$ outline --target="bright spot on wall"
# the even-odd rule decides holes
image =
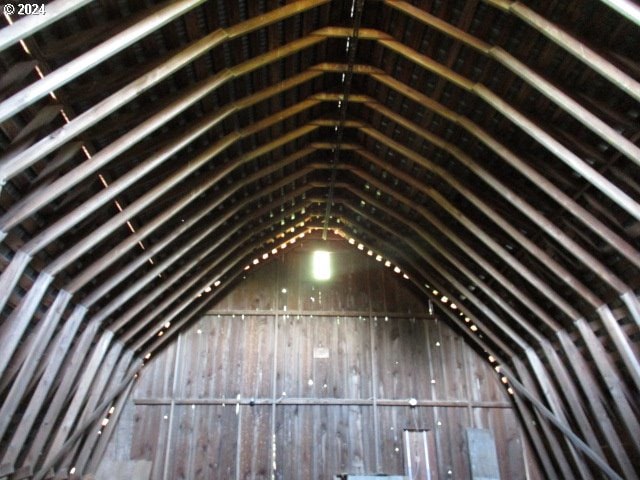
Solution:
[[[312,270],[313,278],[317,280],[329,280],[331,277],[331,262],[330,253],[326,251],[319,250],[313,252],[312,259]]]

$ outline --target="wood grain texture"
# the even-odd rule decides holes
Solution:
[[[413,297],[403,278],[365,253],[341,250],[335,254],[335,279],[330,285],[312,281],[306,274],[310,247],[304,245],[260,269],[249,271],[241,285],[179,335],[181,339],[147,362],[133,393],[135,415],[123,415],[123,422],[134,420],[134,427],[123,425],[119,428],[133,432],[130,458],[153,460],[152,479],[230,478],[325,479],[340,473],[370,474],[374,473],[405,474],[403,429],[432,430],[439,478],[470,478],[465,428],[489,428],[495,437],[502,478],[525,479],[524,456],[520,431],[506,392],[491,364],[472,350],[444,319],[428,315],[428,307]],[[370,313],[354,316],[333,314],[340,311]],[[108,456],[122,455],[122,451],[112,447]],[[416,399],[417,406],[409,406],[410,399]]]

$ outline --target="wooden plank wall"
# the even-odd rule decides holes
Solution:
[[[261,267],[250,270],[243,282],[212,310],[180,334],[178,339],[144,367],[131,399],[105,458],[123,457],[123,445],[130,445],[129,458],[153,461],[152,479],[238,478],[328,479],[339,473],[377,473],[400,474],[404,473],[403,428],[434,430],[440,479],[469,479],[465,427],[489,428],[495,436],[502,477],[510,479],[539,478],[506,392],[492,368],[452,330],[407,288],[410,282],[354,248],[330,244],[336,252],[335,279],[325,285],[312,281],[307,274],[310,245],[305,245]],[[418,406],[409,406],[410,398],[416,398]]]

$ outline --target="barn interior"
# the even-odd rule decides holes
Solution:
[[[636,479],[640,477],[640,146],[640,5],[634,0],[66,0],[39,3],[3,2],[0,48],[0,479],[348,479],[376,475],[412,479]]]

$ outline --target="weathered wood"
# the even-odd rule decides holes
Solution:
[[[222,85],[236,77],[236,71],[244,69],[243,64],[233,69],[228,69],[202,82],[129,131],[42,191],[34,193],[8,211],[0,220],[0,230],[7,231],[46,204],[62,192],[66,191],[130,148],[176,116],[217,89]],[[58,235],[94,211],[97,207],[127,188],[134,182],[164,162],[173,154],[238,110],[247,107],[319,75],[319,71],[310,70],[285,81],[239,100],[231,105],[215,111],[210,115],[193,126],[183,135],[163,147],[146,160],[109,185],[109,188],[101,192],[56,223],[58,227]],[[279,59],[283,52],[279,50],[264,56],[263,63]],[[296,42],[287,51],[295,51],[307,45],[303,42]],[[76,219],[72,222],[68,219],[72,216]]]
[[[515,397],[514,401],[518,407],[519,413],[528,426],[527,433],[531,439],[538,457],[541,461],[546,478],[550,480],[559,480],[558,472],[554,465],[552,464],[551,453],[544,443],[541,435],[536,427],[536,422],[533,417],[523,399],[519,395]]]
[[[624,16],[635,23],[640,26],[640,10],[637,5],[628,0],[601,0],[601,1],[617,11]]]
[[[32,346],[29,352],[29,356],[22,365],[8,393],[5,397],[0,412],[0,439],[3,437],[14,414],[21,404],[28,385],[32,380],[33,375],[41,361],[43,361],[43,355],[52,338],[58,324],[71,297],[69,293],[62,290],[58,294],[55,300],[37,326],[37,330],[35,336]]]
[[[545,341],[540,344],[549,362],[550,366],[549,370],[551,375],[557,379],[557,384],[562,387],[559,393],[567,399],[563,408],[567,415],[573,417],[577,421],[578,427],[586,441],[595,452],[604,457],[605,456],[596,433],[594,431],[590,422],[580,401],[579,394],[574,384],[574,381],[569,374],[563,362],[550,343]],[[542,368],[542,362],[538,357],[537,362],[540,368]]]
[[[635,386],[635,391],[640,391],[640,364],[629,338],[622,329],[620,325],[607,305],[602,305],[596,310],[603,324],[619,353],[622,361],[626,368],[626,370]]]
[[[603,240],[612,244],[632,262],[640,268],[640,256],[635,248],[630,245],[622,238],[605,225],[597,218],[510,150],[490,135],[477,124],[445,107],[435,101],[429,97],[387,75],[381,74],[371,74],[376,80],[403,95],[415,100],[427,108],[439,114],[464,128],[467,132],[476,137],[503,159],[544,191],[585,225],[599,235]]]
[[[4,308],[28,263],[30,262],[32,257],[26,253],[20,250],[18,250],[14,255],[9,264],[0,275],[0,310]]]
[[[558,479],[556,470],[552,465],[548,450],[544,445],[537,429],[529,427],[525,430],[527,434],[531,439],[548,479]],[[498,365],[504,365],[505,361],[489,346],[485,340],[469,333],[460,317],[453,312],[447,309],[441,310],[449,319],[452,323],[456,325],[471,338],[468,338],[475,343],[487,353],[493,356]],[[519,413],[526,424],[535,426],[535,423],[530,413],[529,408],[524,402],[523,398],[518,395],[513,395],[513,399]],[[422,284],[419,288],[427,294],[431,293]],[[474,321],[480,323],[476,318]],[[440,290],[444,291],[440,285]]]
[[[438,471],[435,450],[435,438],[432,430],[404,430],[404,442],[406,462],[405,465],[405,472],[410,480],[438,480],[440,477]]]
[[[3,374],[8,364],[31,320],[42,299],[54,278],[43,271],[37,278],[26,294],[21,300],[19,304],[4,321],[0,333],[0,376]],[[15,263],[20,266],[25,267],[30,257],[23,255],[16,255],[15,259]],[[18,272],[19,266],[14,269],[10,267],[7,271],[14,271],[19,280],[22,271]],[[17,280],[11,279],[12,283],[16,284]]]
[[[89,235],[71,247],[47,266],[47,271],[56,274],[78,258],[97,243],[103,240],[119,226],[125,223],[130,218],[147,207],[169,190],[178,182],[183,179],[243,137],[241,133],[235,132],[224,137],[193,159],[183,167],[132,203],[126,208],[96,229]],[[192,201],[210,185],[222,178],[235,167],[236,162],[220,169],[209,183],[191,190],[188,201],[184,201],[176,207],[172,208],[174,213]],[[319,128],[313,124],[298,128],[262,148],[269,150]],[[44,247],[41,238],[37,237],[24,246],[29,250],[37,250]],[[277,115],[272,120],[277,122]]]
[[[86,464],[80,466],[80,471],[92,472],[96,472],[108,446],[110,440],[117,427],[120,418],[125,409],[126,404],[129,399],[130,394],[136,382],[131,381],[122,393],[121,392],[113,405],[114,412],[109,416],[109,422],[104,428],[96,446],[92,452]]]
[[[516,391],[524,397],[533,403],[533,414],[535,418],[534,425],[539,425],[546,440],[547,447],[550,451],[550,456],[555,462],[555,467],[564,478],[573,478],[576,474],[569,462],[569,458],[565,458],[565,454],[559,441],[551,427],[551,425],[547,422],[541,408],[546,410],[546,406],[536,398],[538,394],[535,382],[523,364],[517,361],[515,367],[523,382],[521,389]],[[514,375],[509,375],[511,385],[515,385],[520,382],[516,379],[512,378]],[[508,374],[509,372],[502,363],[501,368],[504,374]],[[575,452],[572,452],[573,457],[575,458]]]
[[[29,402],[16,429],[12,434],[11,441],[0,463],[4,467],[10,465],[12,470],[20,452],[24,447],[29,433],[46,399],[50,394],[63,361],[69,350],[82,320],[86,314],[86,309],[82,307],[76,307],[70,317],[66,320],[58,337],[51,356],[34,392],[31,394]],[[88,325],[82,338],[90,338],[95,334],[97,325],[93,323]],[[65,376],[72,376],[71,372],[65,372]],[[78,351],[82,357],[83,351]]]
[[[376,404],[383,406],[408,406],[408,399],[377,398],[375,402],[371,399],[357,398],[347,398],[343,397],[335,398],[328,397],[316,398],[292,397],[287,394],[287,398],[278,398],[276,404],[281,405],[313,405],[372,406]],[[416,406],[429,407],[462,407],[498,409],[512,408],[512,403],[497,401],[440,400],[420,399],[416,401]],[[208,398],[194,397],[192,398],[137,398],[133,400],[136,405],[169,405],[173,403],[177,405],[222,405],[230,403],[228,398]],[[274,400],[270,397],[254,397],[248,398],[244,397],[233,401],[241,405],[270,405]]]
[[[621,295],[621,299],[627,308],[631,317],[638,327],[640,325],[640,302],[636,294],[632,291],[628,291]]]
[[[297,153],[293,158],[289,157],[269,168],[263,169],[241,182],[234,183],[233,187],[222,194],[217,195],[212,203],[205,205],[190,217],[181,222],[171,233],[146,250],[146,255],[137,257],[135,261],[124,267],[117,273],[84,298],[83,303],[88,306],[93,304],[112,288],[127,277],[138,267],[154,255],[162,250],[179,236],[195,225],[204,217],[230,197],[233,193],[261,175],[268,175],[272,169],[283,167],[293,162],[299,158]],[[71,291],[75,291],[117,259],[122,253],[136,244],[139,239],[144,237],[158,226],[166,222],[168,217],[173,216],[173,210],[159,215],[139,230],[134,238],[128,238],[123,241],[102,258],[87,267],[84,271],[71,281],[68,287]],[[259,193],[253,195],[232,208],[226,210],[221,218],[227,220],[242,208],[263,195],[267,195],[277,189],[280,182]],[[166,266],[170,265],[178,256],[173,253],[170,258],[161,263]],[[219,227],[222,222],[219,220],[205,230],[210,232]],[[191,239],[188,245],[193,246],[199,241],[200,235]],[[303,169],[298,175],[311,170]],[[295,180],[298,176],[290,179]]]
[[[30,15],[20,18],[20,20],[2,29],[2,34],[0,42],[0,50],[3,50],[43,28],[89,3],[92,0],[56,0],[46,5],[46,15]]]
[[[38,423],[38,428],[33,441],[29,446],[29,450],[22,463],[22,470],[28,470],[29,474],[33,474],[33,469],[42,454],[45,445],[52,434],[58,418],[67,402],[71,400],[69,397],[74,390],[74,385],[80,369],[85,366],[85,359],[95,339],[97,332],[98,325],[92,321],[83,332],[70,356],[69,361],[65,366],[65,375],[60,378],[60,382],[53,398],[48,404],[46,413],[43,420]],[[106,336],[105,340],[99,341],[94,348],[94,351],[106,349]]]
[[[518,1],[514,2],[508,1],[507,9],[521,19],[552,40],[567,51],[602,75],[637,101],[640,101],[640,83],[635,80],[609,62],[595,51],[566,32],[562,28],[546,19]],[[494,0],[485,0],[492,4]],[[630,10],[625,8],[626,13]]]
[[[201,430],[207,426],[197,421],[202,415],[215,416],[215,412],[228,412],[229,418],[239,419],[238,428],[249,435],[253,432],[251,425],[263,418],[260,409],[272,408],[271,392],[275,391],[278,397],[276,405],[276,437],[277,449],[276,472],[288,478],[302,468],[288,456],[299,454],[284,447],[282,433],[287,431],[286,444],[306,445],[303,435],[317,440],[318,446],[333,430],[339,434],[337,448],[324,450],[324,454],[310,455],[309,472],[321,472],[336,459],[341,464],[364,453],[363,464],[356,460],[351,469],[346,466],[333,471],[373,472],[374,459],[372,438],[366,436],[373,431],[371,415],[372,399],[367,397],[366,387],[363,398],[355,399],[326,397],[323,391],[330,391],[353,378],[353,368],[342,364],[344,355],[356,363],[360,357],[366,363],[371,361],[371,355],[357,356],[358,347],[350,339],[369,343],[370,337],[367,333],[375,321],[369,316],[363,319],[340,317],[339,323],[333,318],[325,317],[321,324],[307,316],[300,319],[279,317],[278,356],[276,363],[279,369],[293,367],[288,359],[295,357],[306,364],[313,348],[320,339],[330,348],[330,358],[316,359],[314,368],[303,368],[296,373],[277,375],[279,386],[275,390],[271,388],[270,361],[261,362],[259,358],[268,358],[275,338],[270,323],[276,321],[276,317],[267,318],[256,316],[234,319],[229,315],[206,315],[182,336],[184,363],[171,378],[178,378],[177,392],[191,392],[191,398],[161,397],[155,399],[134,397],[139,410],[144,407],[150,416],[153,408],[159,413],[154,417],[162,421],[162,410],[173,404],[175,418],[171,446],[186,453],[179,458],[172,456],[168,472],[189,474],[194,467],[188,453],[194,446],[195,439],[209,431],[209,443],[217,444],[221,425],[209,430]],[[457,411],[467,412],[465,403],[454,398],[434,401],[417,394],[419,399],[415,409],[410,409],[407,398],[386,398],[380,406],[384,418],[389,420],[393,408],[397,411],[395,423],[381,422],[380,434],[387,438],[395,432],[388,427],[395,425],[400,439],[403,427],[412,427],[414,420],[419,419],[419,425],[430,425],[441,430],[443,445],[448,445],[450,432],[456,428]],[[259,468],[272,460],[269,454],[270,436],[263,437],[260,449],[250,456],[241,446],[246,440],[243,432],[239,446],[235,447],[235,434],[226,437],[231,459],[219,458],[217,467],[211,465],[205,468],[231,469],[231,478],[235,477],[237,469]],[[407,318],[402,322],[407,328],[395,350],[402,356],[400,361],[408,371],[414,364],[416,380],[422,378],[428,366],[414,360],[413,354],[421,348],[421,337],[415,337],[413,351],[403,350],[403,342],[411,339],[412,328],[437,328],[433,320],[416,321],[416,327],[411,327],[413,321]],[[151,359],[143,372],[137,390],[157,389],[174,370],[163,361],[165,353]],[[380,317],[375,328],[376,336],[380,330],[389,330],[390,335],[385,335],[375,342],[384,344],[394,338],[394,320],[385,321]],[[302,296],[308,287],[299,284],[283,272],[280,285],[287,285],[288,292],[283,298],[293,293]],[[434,406],[453,409],[450,417],[442,411],[443,427],[436,427],[433,417],[428,413]],[[472,401],[480,408],[508,410],[506,402]],[[381,362],[376,375],[386,376],[387,362]],[[222,360],[239,365],[235,372],[225,368]],[[482,371],[497,383],[491,368],[485,365]],[[223,396],[203,398],[203,392],[227,393]],[[243,288],[249,293],[253,285],[259,285],[248,278]],[[402,469],[402,454],[393,451],[393,442],[390,455],[398,456],[399,465]],[[304,393],[303,397],[291,398],[298,388]],[[388,470],[390,463],[385,463],[387,473],[401,473],[402,470]],[[338,343],[333,343],[328,336],[335,332]],[[257,467],[249,467],[250,458],[258,461]],[[349,438],[366,439],[350,445]],[[308,385],[308,376],[312,376],[314,384]],[[237,391],[244,392],[239,399],[235,396]],[[195,364],[187,358],[200,358]],[[262,391],[268,396],[253,395]],[[450,362],[443,357],[435,361]],[[367,373],[362,364],[360,374]],[[218,416],[218,423],[227,421]],[[382,444],[387,448],[389,444],[386,439]],[[513,478],[523,478],[514,472]],[[428,424],[423,422],[428,418],[432,419]],[[301,270],[296,267],[290,273]],[[444,375],[451,371],[446,367]],[[324,390],[323,381],[329,387]],[[250,420],[251,413],[257,416]],[[460,348],[467,348],[460,342]],[[311,452],[308,446],[304,451]]]
[[[97,409],[100,400],[104,401],[108,398],[115,398],[114,392],[117,391],[121,383],[125,377],[133,356],[133,352],[126,350],[117,358],[117,364],[112,372],[107,373],[107,369],[103,367],[98,377],[92,386],[79,421],[81,423],[86,422]],[[83,438],[78,447],[78,453],[74,454],[73,448],[66,456],[66,458],[63,462],[62,467],[72,466],[76,468],[77,475],[82,475],[84,468],[91,454],[96,443],[103,438],[101,433],[101,436],[90,434]],[[104,419],[111,421],[108,411],[104,411]],[[104,431],[105,426],[101,424],[101,431]]]
[[[380,104],[369,102],[376,109],[408,129],[449,152],[457,159],[508,201],[534,222],[551,237],[562,245],[620,293],[626,292],[629,288],[601,262],[512,190],[456,147],[431,134],[425,129],[408,120],[404,119]],[[426,159],[414,154],[397,143],[389,143],[389,139],[385,137],[384,142],[402,153],[411,155],[412,159],[427,169],[436,173],[464,195],[504,230],[528,250],[537,258],[544,259],[544,263],[564,281],[595,307],[603,303],[579,281],[557,262],[499,215],[475,194],[461,183],[449,171]],[[366,128],[361,129],[379,139],[381,136],[375,129]]]
[[[415,209],[459,247],[479,264],[489,272],[506,288],[525,301],[525,305],[541,319],[547,322],[551,328],[557,328],[556,322],[552,320],[548,320],[548,315],[538,312],[543,312],[540,308],[536,308],[535,302],[528,301],[528,297],[524,292],[520,292],[513,284],[500,273],[486,260],[473,251],[457,234],[453,232],[426,209],[414,206]],[[375,200],[369,197],[367,201],[375,205],[378,209],[407,224],[429,243],[439,250],[442,255],[457,268],[468,276],[475,283],[486,287],[485,282],[472,273],[458,260],[439,242],[417,225],[401,217],[395,212]],[[422,252],[423,258],[429,258],[431,262],[436,261],[429,255]],[[530,332],[532,332],[531,328],[525,322],[521,325]],[[370,221],[381,226],[375,219],[368,217]],[[367,214],[358,209],[356,209],[360,215],[367,216]],[[403,197],[399,197],[399,200],[406,201]],[[348,207],[354,209],[353,205]]]
[[[303,0],[294,4],[287,5],[263,15],[258,19],[250,19],[225,30],[217,30],[187,47],[163,63],[95,105],[62,127],[40,141],[17,158],[15,158],[10,166],[4,165],[0,170],[0,183],[15,175],[96,123],[179,69],[188,64],[201,55],[230,39],[246,34],[256,29],[281,20],[295,14],[311,9],[328,2],[328,0]]]
[[[180,255],[190,250],[197,244],[211,234],[224,222],[226,215],[213,224],[201,234],[196,236],[180,250],[178,251],[176,255],[172,255],[149,272],[132,287],[121,293],[98,312],[94,318],[101,321],[134,296],[137,291],[141,289],[157,276],[156,275],[181,257]],[[173,281],[165,282],[164,285],[150,293],[133,308],[121,315],[116,322],[111,328],[115,331],[121,328],[137,313],[165,290],[168,286],[198,264],[198,260],[203,258],[221,244],[223,239],[219,239],[219,241],[215,243],[195,260],[193,260],[179,270],[179,273],[172,275]],[[292,199],[297,194],[306,191],[306,188],[301,188],[289,195]],[[305,174],[305,170],[293,173],[293,176],[300,176]],[[274,185],[267,190],[267,193],[278,188],[278,185]],[[90,298],[92,304],[96,296],[93,295]],[[229,231],[226,236],[232,235],[233,231]],[[235,209],[228,213],[232,216]],[[188,201],[194,197],[186,197]]]
[[[588,406],[598,420],[598,426],[603,432],[606,440],[606,444],[610,446],[611,453],[617,460],[624,475],[629,478],[633,478],[636,474],[634,469],[612,421],[610,412],[607,405],[603,398],[600,388],[593,377],[593,373],[583,357],[565,331],[558,331],[557,336],[564,351],[565,351],[567,360],[573,371],[575,378],[577,378],[584,395],[589,396],[590,400]]]
[[[99,344],[94,350],[84,369],[77,383],[71,403],[66,407],[64,417],[58,427],[55,435],[53,439],[50,443],[44,461],[45,464],[51,463],[52,459],[61,451],[64,444],[75,429],[75,424],[80,414],[80,410],[86,400],[88,392],[96,377],[101,369],[107,370],[111,373],[122,348],[122,344],[116,343],[109,348],[113,335],[111,332],[105,331],[102,335]],[[107,348],[109,352],[107,355]]]
[[[232,249],[227,251],[215,258],[214,262],[203,267],[201,263],[208,256],[224,241],[228,239],[234,231],[230,231],[220,237],[216,243],[211,245],[208,249],[200,253],[197,258],[193,259],[174,274],[153,292],[152,292],[126,312],[119,316],[118,320],[114,327],[123,325],[136,315],[140,310],[153,301],[157,296],[161,294],[177,280],[195,267],[197,266],[198,272],[190,280],[189,285],[183,285],[179,291],[183,293],[189,288],[198,280],[203,278],[207,275],[211,275],[214,267],[222,261],[224,256],[229,256],[242,247],[247,248],[251,250],[257,247],[258,243],[254,242],[247,247],[242,244],[237,245]],[[170,297],[166,298],[162,304],[156,307],[155,312],[146,316],[145,320],[140,320],[131,328],[131,332],[123,337],[127,341],[134,337],[133,336],[156,316],[164,308],[172,301],[168,300],[178,298],[178,294],[175,291]],[[305,208],[310,206],[313,202],[309,201],[307,203],[287,210],[285,213],[297,212],[301,208]],[[273,206],[268,205],[254,214],[256,217],[270,210]],[[305,186],[297,191],[291,192],[287,197],[293,198],[298,194],[307,190]],[[277,221],[273,221],[271,225],[275,225]],[[283,203],[288,199],[283,198]],[[219,273],[218,277],[223,276]]]
[[[548,404],[552,413],[557,417],[560,422],[570,425],[566,415],[566,408],[564,408],[558,394],[551,381],[547,372],[539,358],[533,350],[530,349],[526,351],[526,356],[531,366],[532,373],[535,375],[535,379],[539,385],[543,398],[546,398],[546,404]],[[574,464],[581,478],[587,478],[590,476],[588,467],[573,446],[569,438],[565,436],[564,441],[569,451]],[[602,457],[602,450],[593,453]]]
[[[33,476],[34,480],[41,480],[48,475],[49,471],[60,458],[66,453],[67,449],[71,448],[77,440],[85,431],[89,427],[102,415],[105,410],[111,403],[117,395],[123,391],[133,380],[140,368],[140,362],[131,367],[124,380],[118,388],[116,389],[115,394],[104,400],[98,407],[92,416],[86,420],[84,424],[79,426],[54,457],[49,464],[45,464],[38,473]]]
[[[629,434],[631,438],[640,438],[640,425],[629,401],[636,401],[636,396],[631,394],[618,374],[614,363],[585,320],[581,319],[575,323],[575,324],[593,360],[595,366],[605,384],[613,402],[613,407],[618,412],[620,419],[623,419],[622,424]]]
[[[0,93],[10,89],[13,84],[21,81],[30,74],[33,73],[35,66],[38,64],[36,60],[26,60],[13,65],[5,72],[0,80]]]
[[[517,347],[523,351],[528,348],[528,344],[518,335],[514,332],[510,326],[505,322],[489,308],[475,295],[471,291],[450,275],[440,262],[430,255],[416,242],[404,239],[404,242],[422,258],[429,262],[432,267],[458,291],[455,291],[448,288],[429,276],[425,276],[433,285],[437,285],[439,292],[443,292],[450,299],[458,301],[459,295],[464,295],[477,308],[481,311],[483,315],[494,323],[499,326],[500,330],[508,333],[510,339]],[[377,220],[351,205],[344,203],[345,206],[360,214],[373,224],[380,228],[381,231],[386,231],[391,234],[390,227],[382,222]],[[512,348],[508,346],[493,333],[491,328],[483,328],[483,330],[502,351],[507,352],[510,356],[515,354]],[[475,323],[482,325],[481,321],[471,313],[467,312],[469,316],[474,318]],[[440,299],[429,291],[427,295],[431,297],[435,303]],[[342,218],[342,223],[349,224],[349,220]],[[360,230],[366,231],[366,229],[359,227]]]
[[[4,121],[49,93],[64,85],[92,68],[113,55],[195,7],[205,0],[181,0],[170,2],[163,8],[154,12],[138,23],[111,37],[101,44],[95,47],[27,87],[8,99],[0,103],[0,122]]]
[[[474,90],[478,96],[486,101],[521,128],[568,166],[574,170],[633,217],[640,220],[640,205],[626,193],[594,169],[545,131],[508,104],[484,86],[475,85]]]
[[[400,11],[472,47],[499,62],[552,101],[594,133],[624,153],[631,160],[640,164],[640,148],[570,97],[563,92],[557,87],[500,47],[494,46],[479,39],[429,13],[403,1],[390,0],[384,2],[391,7]]]
[[[516,389],[533,404],[537,412],[545,418],[546,418],[555,426],[583,453],[589,458],[605,473],[611,478],[617,480],[623,480],[616,471],[615,471],[599,456],[594,452],[561,421],[538,400],[532,394],[510,371],[507,367],[503,366],[503,370],[510,380],[510,384]],[[558,459],[561,465],[566,465],[565,458],[559,457]],[[520,373],[526,373],[525,369],[519,369]]]

